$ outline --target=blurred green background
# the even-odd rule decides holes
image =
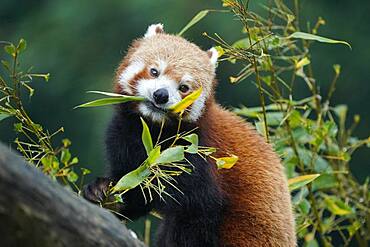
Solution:
[[[51,131],[63,126],[66,132],[59,137],[69,137],[72,141],[72,152],[79,157],[81,165],[94,171],[93,176],[102,175],[105,162],[104,153],[104,132],[111,113],[111,107],[79,110],[72,110],[75,106],[92,98],[84,92],[91,90],[111,91],[114,71],[132,40],[143,35],[149,24],[160,22],[164,24],[167,32],[176,33],[201,9],[221,9],[221,2],[217,0],[180,1],[162,0],[153,1],[145,0],[137,0],[133,1],[121,0],[94,1],[90,0],[0,0],[0,40],[9,40],[15,42],[24,37],[28,43],[28,48],[22,59],[24,66],[34,65],[34,72],[51,72],[50,82],[35,81],[36,93],[28,104],[28,108],[35,120],[41,123]],[[365,138],[369,135],[370,115],[370,71],[369,67],[370,55],[370,1],[366,0],[351,1],[345,0],[328,1],[316,0],[304,0],[301,18],[306,18],[314,24],[320,15],[328,22],[320,31],[321,35],[345,40],[351,43],[353,50],[340,45],[313,44],[314,73],[323,91],[326,91],[333,75],[332,65],[337,63],[342,65],[342,75],[333,99],[335,104],[348,104],[351,115],[360,114],[362,120],[354,135]],[[200,34],[205,31],[210,34],[217,33],[230,42],[242,37],[240,26],[229,13],[212,13],[184,35],[206,50],[214,44]],[[237,85],[230,85],[227,78],[238,70],[226,62],[218,67],[219,87],[217,93],[218,100],[225,106],[237,106],[241,105],[254,106],[259,104],[255,87],[247,80]],[[370,173],[369,152],[363,147],[353,157],[352,168],[356,177],[362,181]],[[10,121],[4,121],[0,126],[0,141],[10,143],[14,138]],[[257,12],[262,11],[261,5],[264,1],[251,0],[251,8]]]
[[[51,72],[51,80],[46,83],[40,81],[35,83],[36,93],[28,105],[35,120],[41,123],[50,130],[55,130],[64,125],[66,136],[72,140],[74,154],[78,154],[83,165],[92,169],[95,174],[102,174],[104,163],[104,130],[110,117],[111,111],[109,107],[83,110],[73,110],[73,106],[92,98],[84,92],[91,90],[111,90],[114,71],[132,40],[143,35],[148,25],[153,23],[162,22],[167,32],[176,33],[201,9],[221,9],[221,1],[182,1],[160,0],[155,1],[143,0],[130,1],[122,0],[93,1],[89,0],[54,0],[50,1],[20,0],[0,0],[0,40],[9,40],[14,42],[23,37],[28,41],[28,50],[23,57],[23,66],[35,66],[34,72]],[[370,0],[351,1],[339,0],[334,1],[306,0],[303,4],[302,15],[313,23],[322,15],[328,24],[321,28],[321,35],[347,40],[352,44],[353,50],[337,45],[314,44],[313,49],[315,74],[324,92],[333,75],[332,64],[337,63],[342,65],[342,75],[333,100],[338,104],[348,104],[351,115],[359,113],[363,119],[355,134],[363,138],[368,136],[370,121],[370,72],[369,68],[370,48],[369,44],[370,36]],[[230,14],[220,13],[212,13],[184,35],[206,50],[214,44],[200,34],[205,30],[210,34],[216,32],[231,42],[238,38],[242,38],[239,25]],[[227,78],[238,70],[225,62],[218,67],[219,86],[217,94],[218,100],[226,106],[237,106],[241,104],[252,106],[259,104],[255,87],[248,80],[236,85],[229,84]],[[352,163],[355,175],[362,180],[370,171],[369,157],[365,147],[355,154]],[[0,140],[6,142],[13,139],[10,123],[0,125]],[[261,5],[264,1],[251,1],[251,8],[256,11],[262,11]]]

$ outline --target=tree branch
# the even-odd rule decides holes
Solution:
[[[74,193],[69,191],[47,177],[35,168],[29,165],[21,158],[0,143],[0,233],[2,246],[35,246],[39,247],[48,246],[96,246],[145,247],[143,243],[132,237],[127,228],[116,218],[106,210],[90,203],[79,197]]]

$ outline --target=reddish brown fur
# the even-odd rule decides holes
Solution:
[[[224,222],[221,227],[220,246],[235,247],[249,246],[253,247],[276,246],[292,247],[296,245],[294,222],[287,182],[279,159],[269,144],[248,124],[241,118],[219,106],[214,99],[214,92],[216,84],[216,79],[212,84],[209,79],[215,77],[208,68],[207,53],[182,38],[166,34],[159,34],[150,39],[135,41],[117,71],[117,78],[128,65],[131,58],[141,44],[141,42],[145,42],[145,49],[139,52],[137,56],[145,58],[148,64],[156,57],[156,53],[168,54],[169,60],[165,73],[170,74],[173,79],[180,80],[184,70],[188,70],[192,76],[200,76],[196,80],[201,82],[209,97],[202,116],[198,121],[203,136],[201,137],[205,145],[217,148],[219,157],[233,154],[239,157],[237,164],[230,170],[221,170],[215,174],[220,186],[228,198],[230,203],[224,216]],[[131,81],[135,82],[140,76],[146,76],[144,71]],[[185,66],[192,62],[196,65],[193,69]],[[116,92],[121,93],[123,88],[116,86]],[[180,55],[185,58],[178,59]],[[173,45],[181,45],[181,48]]]
[[[282,166],[279,159],[269,144],[250,126],[244,120],[219,106],[214,100],[210,99],[203,117],[199,120],[199,124],[204,134],[203,139],[208,146],[216,147],[218,156],[238,155],[239,159],[235,166],[228,170],[220,170],[218,177],[221,187],[230,200],[221,230],[221,238],[222,242],[220,246],[235,247],[251,246],[255,247],[268,246],[296,246],[294,223],[288,188]]]
[[[131,45],[131,47],[129,48],[125,57],[121,62],[119,66],[116,70],[116,74],[114,82],[114,92],[117,93],[128,93],[123,91],[122,85],[117,82],[119,81],[118,79],[121,73],[126,69],[129,64],[129,59],[137,48],[140,46],[140,40],[135,40]]]

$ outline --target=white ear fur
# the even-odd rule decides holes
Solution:
[[[211,64],[216,65],[217,61],[219,55],[217,50],[213,47],[207,51],[207,53],[210,59]]]
[[[153,36],[159,33],[163,33],[164,32],[163,25],[164,24],[159,23],[157,24],[153,24],[149,26],[144,36],[145,38]]]

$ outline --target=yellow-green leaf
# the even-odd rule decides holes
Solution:
[[[325,198],[325,202],[330,212],[331,211],[333,214],[338,215],[346,215],[354,213],[354,212],[351,207],[350,207],[338,198],[337,198],[333,196],[326,196]]]
[[[4,46],[4,48],[5,52],[12,56],[13,57],[15,57],[16,53],[16,47],[12,44]]]
[[[244,38],[239,40],[238,40],[232,44],[232,47],[236,48],[245,49],[246,49],[251,46],[251,44],[249,40],[249,38]]]
[[[290,191],[292,191],[300,188],[304,186],[313,181],[321,175],[319,174],[309,174],[311,175],[306,175],[300,176],[293,178],[292,178],[288,180],[288,184]]]
[[[63,149],[61,155],[61,162],[65,164],[67,164],[71,158],[71,154],[69,150],[70,149]]]
[[[297,70],[309,64],[310,64],[310,60],[306,57],[305,57],[299,61],[295,64],[295,69]]]
[[[178,113],[183,111],[188,107],[193,104],[196,99],[201,95],[202,91],[202,87],[199,88],[187,96],[179,102],[169,107],[169,111],[170,110],[175,113]]]
[[[220,169],[229,169],[233,167],[236,163],[238,161],[238,157],[234,155],[231,155],[233,156],[217,158],[216,160],[217,168]]]
[[[231,7],[235,5],[235,2],[232,0],[222,0],[223,4],[221,5],[224,7]]]
[[[354,236],[355,233],[361,228],[361,224],[360,222],[356,220],[357,221],[353,222],[350,226],[349,225],[347,229],[348,231],[350,236]]]
[[[151,151],[153,150],[153,144],[151,135],[148,127],[145,121],[141,117],[142,127],[143,125],[142,136],[142,141],[146,151],[147,155],[149,156]]]
[[[215,48],[218,54],[218,58],[219,58],[225,53],[224,49],[220,46],[216,46],[213,48]]]
[[[341,66],[338,64],[334,64],[333,67],[334,70],[336,75],[338,76],[340,74],[341,70]]]
[[[26,42],[23,38],[21,39],[20,40],[17,47],[18,52],[21,52],[25,50],[27,46],[27,43]]]
[[[147,161],[149,165],[154,164],[157,159],[159,158],[160,154],[160,152],[161,146],[157,146],[151,150],[148,156]]]
[[[203,10],[201,11],[194,16],[190,21],[178,34],[180,36],[184,34],[187,30],[197,23],[206,16],[209,12],[209,10]]]
[[[347,45],[350,49],[351,47],[351,46],[348,42],[337,40],[332,39],[316,35],[308,33],[300,32],[295,32],[289,36],[288,37],[289,39],[293,38],[297,39],[312,40],[324,43],[338,44],[342,44]]]

